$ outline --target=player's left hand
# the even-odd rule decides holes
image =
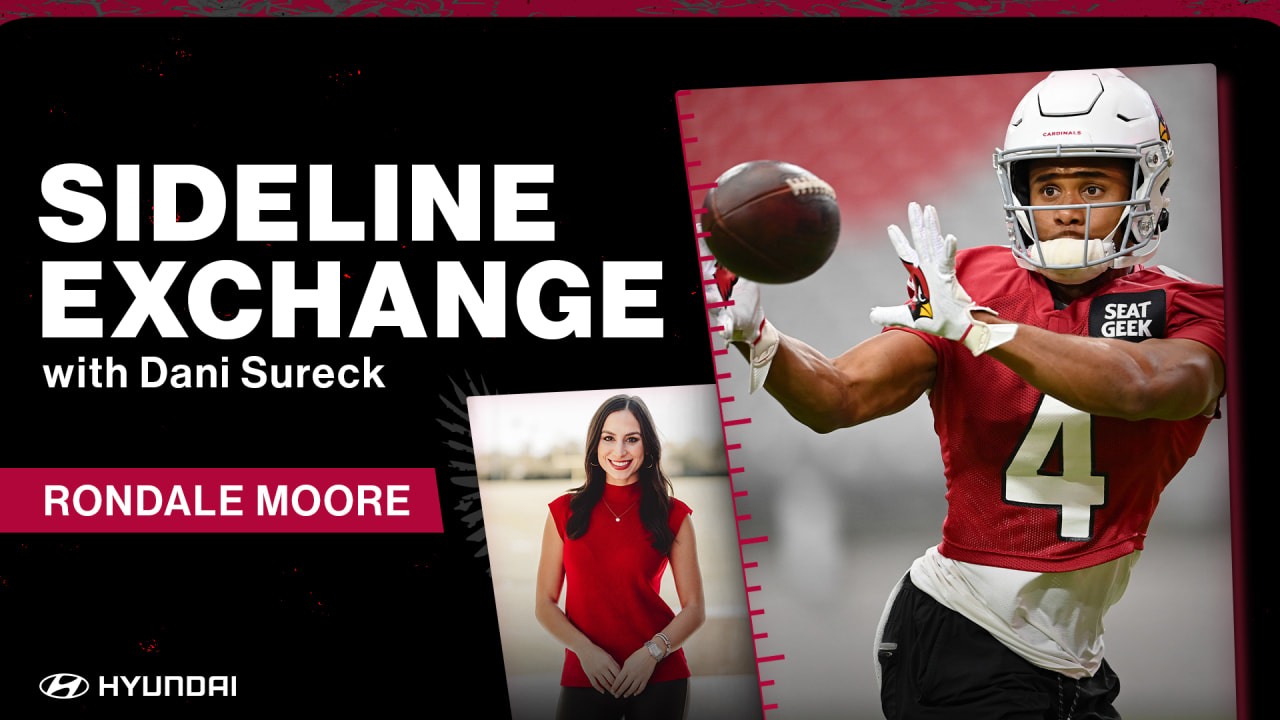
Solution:
[[[995,313],[989,309],[976,305],[955,276],[956,237],[941,233],[936,209],[932,206],[921,207],[913,201],[908,208],[911,236],[910,242],[897,225],[889,225],[888,232],[895,249],[909,274],[909,302],[905,305],[872,308],[870,321],[883,326],[907,327],[962,343],[976,356],[1012,339],[1018,326],[1011,324],[991,325],[974,319],[971,312],[978,310]]]
[[[611,693],[616,697],[627,697],[638,694],[644,690],[657,665],[657,661],[646,647],[642,647],[630,655],[624,663],[621,670],[616,677],[610,689]]]

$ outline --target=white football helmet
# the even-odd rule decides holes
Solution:
[[[1053,72],[1033,88],[1016,108],[1007,131],[1004,149],[996,149],[993,161],[1004,196],[1004,207],[1011,248],[1020,266],[1068,283],[1083,282],[1110,268],[1122,268],[1149,261],[1157,249],[1161,231],[1167,228],[1169,198],[1167,194],[1173,155],[1168,129],[1156,104],[1145,90],[1115,69]],[[1082,209],[1086,211],[1085,228],[1089,227],[1089,213],[1096,208],[1124,206],[1126,210],[1118,224],[1105,238],[1087,238],[1063,248],[1044,248],[1031,217],[1028,174],[1025,160],[1057,158],[1101,157],[1131,159],[1133,164],[1131,199],[1121,202],[1052,206],[1056,209]]]

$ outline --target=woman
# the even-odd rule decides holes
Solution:
[[[557,720],[584,718],[670,719],[686,717],[689,672],[681,646],[705,619],[704,598],[689,507],[671,496],[671,484],[661,467],[661,447],[649,411],[639,397],[620,395],[607,399],[595,413],[589,426],[584,461],[587,479],[582,486],[552,501],[545,528],[537,579],[536,618],[566,649]],[[669,562],[682,610],[674,614],[659,595],[661,577]],[[557,602],[567,577],[566,611],[561,611]]]

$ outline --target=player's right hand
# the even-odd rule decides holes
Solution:
[[[720,327],[719,332],[726,342],[738,342],[753,343],[759,336],[760,329],[765,320],[758,284],[746,278],[740,277],[719,263],[709,250],[704,239],[699,238],[699,246],[707,304],[713,316],[713,327]]]
[[[746,278],[738,276],[726,267],[720,265],[707,246],[703,237],[698,240],[707,307],[712,314],[712,325],[728,343],[744,343],[749,347],[751,368],[750,393],[763,385],[779,341],[777,333],[765,317],[761,301],[759,284]]]

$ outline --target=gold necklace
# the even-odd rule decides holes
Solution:
[[[615,522],[621,522],[621,516],[626,514],[638,501],[633,501],[633,503],[629,506],[620,514],[613,511],[610,505],[606,501],[602,501],[605,505],[608,510],[615,516]]]

